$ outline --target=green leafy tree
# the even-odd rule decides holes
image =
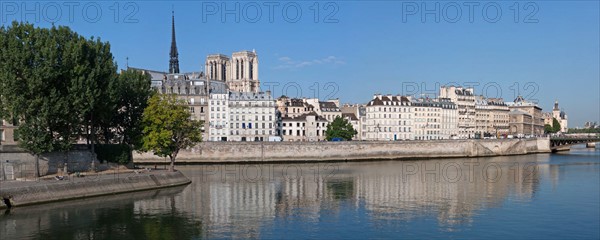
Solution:
[[[191,115],[185,102],[177,99],[175,95],[155,94],[149,100],[148,106],[143,113],[143,124],[142,151],[151,151],[157,156],[170,158],[170,171],[174,171],[174,166],[175,160],[180,150],[194,146],[202,140],[201,129],[202,122],[191,119]]]
[[[343,118],[338,116],[327,126],[327,129],[325,133],[326,137],[327,140],[330,141],[334,138],[341,138],[345,140],[351,140],[357,133],[357,131],[355,130],[350,122]]]
[[[48,29],[40,29],[28,24],[13,22],[11,26],[0,28],[0,96],[2,104],[0,107],[3,117],[13,119],[18,123],[19,145],[38,157],[44,153],[54,151],[67,151],[74,141],[70,127],[74,126],[73,122],[76,118],[71,115],[72,104],[69,98],[68,86],[70,77],[70,72],[73,66],[69,64],[72,56],[67,53],[74,47],[71,41],[76,35],[67,28],[63,27]]]
[[[116,72],[116,64],[110,49],[110,44],[93,38],[86,39],[67,27],[37,28],[31,24],[14,22],[9,27],[0,27],[0,118],[15,119],[18,124],[19,145],[37,156],[44,153],[55,151],[64,151],[66,162],[70,150],[79,136],[85,136],[93,152],[98,135],[104,134],[106,142],[113,140],[118,136],[123,136],[119,141],[134,146],[139,146],[141,130],[140,124],[142,111],[146,107],[150,92],[150,81],[148,76],[138,76],[133,73],[127,73],[118,78]]]
[[[548,124],[545,124],[544,128],[544,132],[547,133],[553,133],[553,131],[554,131],[552,126]]]
[[[117,135],[121,137],[120,143],[128,145],[133,149],[141,149],[143,132],[142,123],[142,119],[144,111],[148,105],[148,101],[154,93],[151,87],[151,78],[149,74],[130,69],[122,72],[119,74],[118,81],[116,81],[118,100],[116,111],[114,118],[114,123],[116,123],[116,129]]]
[[[97,136],[102,127],[107,128],[106,124],[113,125],[110,121],[116,107],[117,96],[111,95],[110,87],[112,82],[116,81],[116,66],[110,48],[110,44],[99,39],[92,38],[88,40],[82,37],[76,37],[72,42],[75,47],[71,48],[69,53],[72,54],[72,67],[70,80],[68,88],[69,98],[73,106],[72,115],[74,119],[71,132],[78,136],[86,136],[88,145],[90,145],[93,156],[91,160],[92,168],[95,169],[95,145],[97,141]]]
[[[561,128],[561,126],[559,122],[556,118],[553,118],[553,121],[552,125],[553,131],[554,133],[559,132],[560,132]]]
[[[600,133],[600,128],[587,128],[583,129],[569,128],[568,131],[568,133]]]

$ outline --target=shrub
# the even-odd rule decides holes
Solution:
[[[124,144],[101,144],[95,146],[95,151],[97,155],[98,160],[103,161],[112,162],[122,164],[128,164],[131,160],[131,150],[129,146]]]

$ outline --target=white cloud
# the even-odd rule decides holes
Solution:
[[[339,65],[344,64],[346,63],[342,60],[334,56],[329,56],[324,58],[305,61],[295,60],[289,57],[285,56],[278,59],[280,63],[274,68],[277,69],[296,69],[310,66],[319,65]]]

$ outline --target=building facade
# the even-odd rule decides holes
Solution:
[[[290,98],[283,96],[276,100],[277,109],[281,114],[282,117],[295,117],[315,111],[314,105],[309,104],[303,99],[294,98]]]
[[[414,140],[414,136],[412,132],[413,120],[413,109],[411,105],[411,101],[405,96],[394,96],[390,95],[384,96],[377,93],[370,102],[366,106],[366,123],[362,130],[365,134],[365,140],[379,141],[382,140]]]
[[[458,110],[456,105],[450,99],[446,98],[438,98],[437,100],[441,106],[441,135],[442,139],[453,139],[458,138]]]
[[[208,108],[210,109],[210,113],[208,122],[209,128],[209,137],[205,140],[210,141],[227,141],[231,140],[229,134],[230,113],[229,106],[229,93],[213,93],[215,94],[210,94]]]
[[[339,108],[342,112],[342,117],[350,122],[357,133],[353,140],[363,140],[366,138],[363,129],[366,124],[366,108],[364,104],[345,104]]]
[[[209,124],[209,136],[208,141],[268,141],[270,137],[278,136],[277,129],[278,118],[276,112],[276,106],[274,100],[269,92],[229,92],[222,94],[211,94],[209,104],[210,113]]]
[[[499,138],[508,134],[509,122],[509,111],[508,107],[501,98],[486,98],[482,96],[476,96],[475,105],[476,112],[475,125],[475,135],[482,138],[485,137]]]
[[[414,140],[436,140],[441,139],[441,105],[437,102],[433,101],[430,99],[417,99],[411,103],[414,111],[413,130]]]
[[[525,100],[522,96],[518,96],[513,102],[507,102],[506,105],[508,105],[510,118],[509,127],[509,133],[513,135],[522,136],[536,136],[544,134],[544,121],[542,113],[542,109],[536,104],[532,102]]]
[[[451,86],[441,86],[440,91],[439,98],[446,98],[456,104],[458,111],[458,137],[462,139],[473,138],[475,133],[476,125],[476,118],[475,99],[474,92],[473,88],[467,88]]]
[[[277,133],[278,123],[277,107],[274,99],[269,91],[265,92],[230,92],[228,101],[229,109],[229,141],[269,141],[269,137],[274,137],[280,135]]]
[[[329,122],[314,112],[310,112],[312,113],[308,113],[296,116],[286,117],[281,117],[281,127],[282,125],[281,136],[284,141],[325,141],[325,133],[327,129]]]
[[[562,110],[559,108],[559,104],[557,100],[556,99],[552,113],[553,118],[557,119],[560,125],[560,132],[564,133],[568,132],[568,117],[566,113]]]
[[[225,81],[232,92],[260,92],[260,82],[258,76],[258,68],[259,64],[258,60],[258,56],[254,50],[252,51],[246,51],[234,52],[231,56],[231,58],[222,54],[212,54],[206,57],[205,68],[206,76],[211,80]]]

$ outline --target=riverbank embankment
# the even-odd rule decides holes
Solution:
[[[171,187],[185,185],[192,182],[179,171],[174,172],[166,171],[147,171],[143,172],[135,171],[127,173],[96,175],[81,177],[75,177],[72,175],[62,180],[52,179],[48,179],[32,181],[0,181],[0,196],[2,201],[9,200],[12,207],[76,199],[133,192]],[[0,208],[6,208],[7,204],[1,203]]]
[[[248,163],[275,163],[298,162],[345,161],[394,160],[470,157],[483,157],[547,153],[551,152],[548,138],[532,138],[528,139],[476,139],[454,140],[406,141],[358,141],[336,142],[204,142],[193,148],[180,151],[177,157],[177,163],[190,164]],[[133,160],[135,164],[164,164],[169,162],[164,158],[158,157],[150,153],[134,153]]]

